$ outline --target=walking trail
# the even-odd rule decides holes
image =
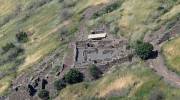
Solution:
[[[154,49],[158,51],[158,55],[157,57],[153,59],[149,59],[147,62],[152,69],[155,70],[156,73],[163,78],[166,82],[175,87],[180,88],[180,76],[174,72],[173,72],[170,70],[168,68],[165,62],[163,55],[160,53],[162,46],[167,40],[162,42],[163,43],[158,44],[156,40],[159,40],[159,38],[155,38],[157,39],[150,39],[152,40],[148,41],[154,45]],[[180,32],[180,24],[178,23],[171,29],[169,30],[171,31],[167,31],[171,34],[173,33],[171,32],[175,32],[175,35],[173,36],[168,37],[170,38],[174,38],[180,36],[178,35]],[[146,39],[148,38],[146,37],[145,36],[145,41],[147,41]],[[164,32],[162,33],[166,33],[168,32]],[[160,33],[162,32],[157,32]],[[156,35],[157,35],[157,33],[155,34]],[[157,37],[159,36],[157,36],[155,36]],[[150,36],[149,38],[151,38]]]

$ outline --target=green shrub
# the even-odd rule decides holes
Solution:
[[[74,84],[77,83],[82,82],[84,77],[82,73],[75,69],[71,69],[64,77],[65,81],[70,84]]]
[[[153,51],[153,45],[152,44],[140,41],[138,41],[135,46],[135,52],[141,59],[145,60],[149,58]]]
[[[15,45],[12,43],[7,43],[6,45],[2,47],[2,49],[4,53],[9,51],[10,49],[15,48]]]
[[[102,73],[99,68],[98,68],[94,65],[90,66],[89,69],[90,74],[94,79],[98,79],[101,75]]]
[[[14,65],[10,65],[13,67],[8,67],[7,69],[8,71],[3,72],[5,73],[9,73],[13,71],[13,72],[16,71],[17,66],[23,63],[25,56],[23,56],[24,52],[24,49],[19,46],[15,45],[12,43],[8,43],[0,49],[3,49],[1,50],[0,51],[0,66],[3,66],[7,64],[11,64],[10,63]]]
[[[60,79],[61,80],[58,80],[54,82],[54,86],[57,90],[61,90],[66,87],[66,84],[64,80]]]
[[[18,56],[24,52],[24,49],[23,49],[19,47],[16,47],[8,51],[7,56],[8,54],[9,59],[13,59],[18,57]]]
[[[7,43],[6,45],[2,47],[2,51],[3,50],[1,54],[2,57],[7,58],[7,60],[13,59],[20,55],[20,54],[24,53],[24,49],[22,49],[22,48],[17,46],[12,43]]]
[[[16,38],[18,42],[24,43],[28,41],[28,36],[26,32],[18,32],[20,33],[16,34]]]
[[[49,96],[49,92],[46,90],[43,89],[38,92],[38,97],[44,100],[48,100]]]

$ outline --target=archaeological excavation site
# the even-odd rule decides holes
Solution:
[[[0,100],[180,100],[180,13],[180,0],[0,0]]]
[[[132,51],[129,47],[129,44],[127,40],[122,38],[118,39],[111,36],[110,33],[107,33],[102,30],[94,30],[92,31],[91,31],[87,38],[87,40],[80,41],[76,41],[72,43],[69,44],[69,49],[70,49],[67,55],[64,60],[64,67],[71,66],[73,69],[73,67],[78,68],[84,68],[88,66],[93,64],[99,66],[108,65],[119,64],[117,63],[131,62],[133,55],[132,56]]]

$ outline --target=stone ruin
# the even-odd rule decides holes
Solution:
[[[86,66],[93,64],[100,66],[103,65],[112,65],[117,63],[130,62],[132,62],[131,61],[133,57],[132,51],[129,47],[129,41],[123,38],[117,39],[112,36],[109,34],[107,34],[107,36],[103,38],[94,39],[90,39],[79,41],[73,42],[68,46],[70,50],[69,51],[64,58],[65,58],[64,61],[63,65],[64,67],[68,67],[68,66],[72,68],[74,67],[77,68],[86,68]],[[101,33],[108,33],[104,31],[106,30],[98,30],[98,29],[91,31],[90,35],[95,34],[95,35]]]
[[[116,63],[118,62],[117,60],[125,61],[129,61],[132,54],[132,52],[128,47],[128,42],[127,40],[115,39],[108,39],[106,40],[96,40],[78,41],[76,42],[75,65],[74,63],[75,67],[81,67],[92,64],[100,65],[104,65],[112,63]]]

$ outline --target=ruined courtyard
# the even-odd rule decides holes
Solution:
[[[110,64],[122,63],[128,61],[130,61],[132,58],[132,51],[129,47],[129,45],[128,40],[122,38],[118,39],[120,38],[117,39],[111,36],[110,37],[108,33],[106,33],[108,35],[104,35],[105,33],[105,32],[101,33],[95,32],[94,31],[87,37],[93,37],[93,34],[95,38],[92,39],[90,38],[86,40],[82,41],[78,41],[74,42],[69,45],[69,49],[70,49],[66,56],[64,60],[64,66],[69,66],[77,68],[82,68],[93,64],[98,66]],[[101,34],[105,36],[102,37],[100,36]],[[96,36],[97,34],[97,38]],[[99,36],[101,37],[98,37]]]

